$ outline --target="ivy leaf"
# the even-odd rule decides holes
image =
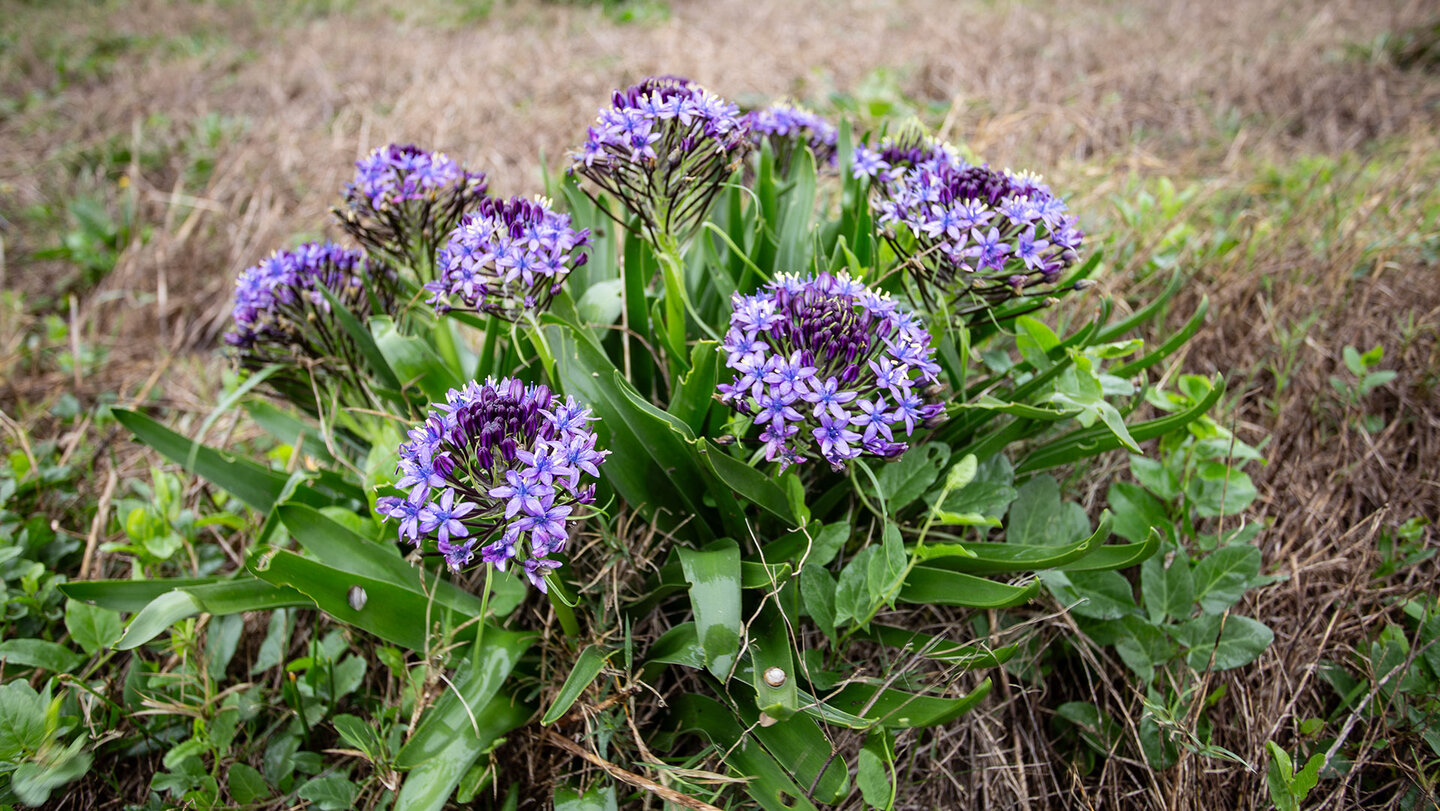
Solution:
[[[1173,559],[1168,567],[1164,564],[1163,555],[1152,556],[1142,564],[1141,573],[1142,598],[1148,615],[1153,623],[1160,624],[1168,617],[1178,620],[1188,619],[1195,601],[1195,588],[1190,562],[1183,549],[1177,549]]]
[[[118,612],[70,599],[66,604],[64,620],[72,639],[88,654],[92,656],[115,643],[123,632],[123,623]]]
[[[1194,567],[1193,573],[1195,598],[1205,613],[1218,615],[1238,602],[1251,582],[1258,577],[1261,565],[1261,553],[1256,547],[1248,545],[1220,547],[1198,562]]]
[[[1248,617],[1233,615],[1224,618],[1223,632],[1221,628],[1222,615],[1203,615],[1180,626],[1176,632],[1177,639],[1188,648],[1187,663],[1193,670],[1202,671],[1209,667],[1212,651],[1214,655],[1214,670],[1219,671],[1242,666],[1256,660],[1273,641],[1273,632],[1263,623]]]
[[[916,500],[932,486],[949,460],[950,450],[947,446],[937,443],[928,443],[912,449],[895,460],[881,467],[876,478],[889,510],[894,513]]]

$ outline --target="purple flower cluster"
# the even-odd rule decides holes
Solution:
[[[354,372],[364,364],[358,346],[330,316],[331,306],[323,291],[328,290],[339,303],[364,319],[377,306],[381,312],[393,313],[396,301],[393,271],[370,263],[362,253],[331,243],[308,243],[288,251],[276,251],[266,259],[242,272],[237,279],[233,319],[234,329],[223,337],[245,367],[255,369],[278,363],[282,369],[267,380],[272,387],[299,406],[314,406],[314,382],[328,388],[334,385],[352,387],[350,394],[365,398],[365,389]]]
[[[722,400],[760,425],[767,459],[785,466],[803,461],[813,448],[837,470],[863,452],[886,458],[897,456],[909,447],[897,434],[908,437],[922,424],[943,412],[942,404],[925,402],[924,387],[936,382],[940,367],[933,361],[930,335],[918,320],[887,296],[842,273],[809,278],[783,275],[754,296],[734,296],[730,328],[721,347],[734,374],[732,382],[718,387]]]
[[[453,229],[464,213],[483,197],[489,185],[483,172],[469,172],[443,153],[431,153],[412,145],[389,145],[377,148],[356,163],[356,177],[344,188],[344,206],[332,209],[341,226],[372,253],[417,270],[424,280],[430,279],[429,270],[438,240]]]
[[[429,301],[439,312],[458,309],[481,312],[512,321],[524,313],[545,310],[572,270],[585,264],[588,257],[583,249],[589,244],[589,231],[572,229],[570,216],[552,211],[547,200],[527,200],[517,197],[507,201],[486,198],[461,221],[437,256],[437,279],[424,286],[432,295]]]
[[[896,179],[907,169],[924,168],[932,172],[946,166],[961,169],[968,165],[953,147],[945,142],[927,135],[915,128],[910,128],[895,137],[883,139],[877,148],[873,149],[862,143],[855,147],[850,173],[857,178],[880,178],[882,182]]]
[[[817,168],[836,163],[837,129],[821,116],[799,107],[787,104],[776,104],[752,111],[744,116],[748,124],[751,138],[758,148],[763,141],[768,140],[775,156],[777,170],[783,175],[787,174],[794,157],[803,147],[808,147],[814,155]]]
[[[595,418],[570,397],[562,401],[543,385],[529,386],[516,379],[491,379],[448,392],[447,401],[431,411],[425,421],[408,432],[409,441],[400,446],[397,488],[408,491],[407,496],[379,498],[376,512],[398,520],[399,537],[417,546],[432,536],[451,569],[460,570],[477,557],[503,571],[511,560],[520,560],[524,572],[535,586],[545,591],[544,575],[561,564],[549,556],[564,550],[571,525],[583,517],[575,509],[593,503],[594,484],[582,484],[583,477],[599,477],[598,467],[609,452],[595,449],[596,435],[586,424]]]
[[[752,146],[746,120],[735,105],[689,81],[679,77],[654,77],[613,95],[611,106],[601,109],[596,123],[589,128],[582,150],[572,156],[571,172],[578,172],[615,197],[640,219],[643,227],[652,237],[663,234],[678,240],[687,238],[703,219],[720,188]]]
[[[928,306],[948,309],[952,316],[965,319],[1016,299],[1048,301],[1062,290],[1056,286],[1064,270],[1076,262],[1083,238],[1064,202],[1037,177],[969,165],[938,153],[910,166],[893,166],[876,186],[877,194],[872,204],[891,244],[906,261]]]

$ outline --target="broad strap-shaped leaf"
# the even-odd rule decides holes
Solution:
[[[996,667],[1009,661],[1019,649],[1018,643],[993,649],[978,643],[963,645],[932,635],[897,627],[872,623],[868,629],[857,632],[862,636],[889,646],[920,654],[930,659],[959,665],[966,670]]]
[[[470,655],[452,679],[453,685],[422,717],[413,734],[397,754],[396,765],[402,769],[409,769],[446,755],[449,745],[458,738],[473,738],[475,731],[472,725],[471,714],[482,724],[482,739],[485,729],[479,710],[497,698],[510,701],[499,691],[520,659],[537,638],[533,633],[515,632],[487,626],[478,646],[469,646]],[[529,718],[533,710],[526,707],[518,721],[501,729],[502,733]]]
[[[112,413],[118,421],[144,443],[187,470],[208,480],[260,513],[268,513],[285,490],[290,477],[282,472],[272,470],[247,459],[236,457],[197,443],[165,427],[140,413],[123,409],[114,409]]]
[[[140,611],[158,597],[172,590],[223,582],[224,578],[216,577],[198,578],[165,578],[146,580],[110,580],[72,581],[61,584],[57,587],[65,596],[104,608],[131,613]]]
[[[357,534],[310,507],[301,504],[287,503],[277,507],[277,513],[286,528],[312,558],[345,571],[382,580],[423,596],[432,593],[437,604],[459,611],[468,616],[479,616],[482,603],[480,596],[459,588],[439,575],[422,583],[422,569],[404,560],[394,546],[378,544]],[[526,588],[512,576],[496,572],[491,579],[491,595],[488,608],[497,618],[508,615],[524,598]]]
[[[392,643],[417,652],[427,652],[431,640],[424,621],[428,617],[432,623],[448,620],[450,628],[473,617],[447,610],[444,606],[410,590],[387,581],[358,575],[284,550],[268,552],[252,554],[248,567],[258,577],[277,586],[288,586],[305,595],[318,607],[338,620],[358,627]],[[366,598],[359,611],[352,607],[350,599],[351,588],[359,588]]]
[[[989,574],[1057,568],[1082,560],[1088,555],[1099,551],[1111,532],[1112,517],[1108,510],[1102,514],[1099,526],[1093,533],[1070,544],[1052,546],[994,543],[927,544],[915,548],[919,559],[937,568],[974,574]]]
[[[739,548],[734,541],[726,539],[717,542],[702,550],[696,550],[680,547],[677,551],[685,579],[690,584],[689,593],[698,638],[705,653],[707,666],[711,673],[722,680],[728,678],[739,650],[739,632],[742,626],[741,605],[741,572]]]
[[[754,633],[754,644],[751,649],[753,678],[756,706],[768,716],[780,720],[790,719],[798,709],[797,683],[798,679],[786,621],[779,609],[772,603],[765,606],[752,626]]]
[[[1075,572],[1118,570],[1138,564],[1149,558],[1160,549],[1162,537],[1158,529],[1152,531],[1143,543],[1112,544],[1101,546],[1081,559],[1058,567],[1060,571]]]
[[[671,703],[671,716],[679,731],[701,734],[723,754],[725,761],[737,775],[748,778],[743,789],[766,811],[819,811],[807,797],[807,787],[800,787],[789,773],[763,745],[742,745],[747,733],[729,709],[712,698],[688,692]]]
[[[728,454],[709,440],[701,439],[693,443],[701,459],[718,480],[736,493],[790,525],[798,523],[785,492],[776,484],[773,478]]]
[[[245,573],[229,580],[197,583],[172,588],[156,596],[133,617],[116,646],[120,650],[133,649],[153,639],[176,622],[203,613],[222,615],[312,604],[305,596],[293,590],[258,580]]]
[[[987,678],[966,695],[956,698],[947,698],[913,693],[868,683],[852,683],[826,699],[826,703],[835,708],[863,718],[885,727],[898,728],[921,728],[943,724],[956,718],[978,704],[991,689],[991,681]]]
[[[565,393],[588,405],[599,419],[594,425],[601,445],[612,453],[617,463],[602,466],[602,477],[625,502],[657,522],[660,527],[704,542],[716,537],[712,521],[705,517],[714,513],[704,505],[695,483],[705,481],[694,452],[671,426],[638,408],[622,389],[630,384],[617,382],[617,370],[586,330],[553,322],[544,329],[555,360],[559,386]]]
[[[470,767],[505,734],[525,723],[532,713],[530,708],[503,694],[469,705],[469,712],[457,702],[455,706],[447,707],[449,724],[445,726],[455,734],[438,738],[442,747],[413,767],[406,776],[393,807],[397,811],[441,811]],[[437,715],[443,699],[422,718],[422,727]],[[472,713],[476,726],[471,726],[470,720]],[[446,699],[454,693],[447,692]],[[408,743],[401,755],[409,748]]]
[[[928,566],[914,566],[898,596],[898,601],[915,604],[935,604],[987,608],[1003,608],[1021,604],[1033,598],[1039,587],[1039,581],[1032,581],[1023,586],[1013,586],[966,574]]]

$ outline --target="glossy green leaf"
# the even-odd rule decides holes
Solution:
[[[314,604],[338,620],[355,626],[388,641],[414,651],[423,652],[429,650],[430,640],[424,622],[417,618],[429,617],[432,622],[441,622],[448,614],[441,606],[432,604],[423,596],[388,582],[358,575],[279,549],[266,555],[253,556],[249,566],[256,577],[278,586],[288,586],[310,598]],[[358,611],[351,606],[349,596],[352,587],[359,587],[368,596],[364,606]],[[453,617],[451,625],[455,625],[470,617]]]
[[[859,635],[877,642],[921,655],[933,660],[959,665],[962,670],[971,670],[998,666],[1010,660],[1020,648],[1017,644],[992,649],[982,643],[963,645],[946,640],[941,637],[907,629],[874,623]]]
[[[467,713],[457,705],[450,714],[455,734],[440,741],[441,746],[426,759],[413,767],[406,776],[393,807],[394,811],[441,811],[472,764],[493,747],[501,736],[525,723],[531,715],[530,709],[503,695],[497,695],[485,702],[471,706],[477,725],[472,727]],[[438,703],[425,717],[430,718],[439,707]],[[453,718],[457,710],[459,717]]]
[[[950,449],[941,443],[927,443],[908,451],[895,460],[880,467],[876,477],[888,508],[893,514],[916,500],[933,485],[950,459]]]
[[[118,422],[129,430],[140,440],[174,462],[183,466],[192,458],[194,463],[184,468],[220,487],[260,513],[268,513],[286,487],[289,478],[286,474],[268,469],[247,459],[235,457],[205,446],[196,447],[196,443],[137,412],[114,408],[112,412]]]
[[[1274,638],[1273,632],[1264,624],[1252,618],[1233,614],[1226,616],[1205,614],[1181,625],[1175,633],[1179,642],[1189,648],[1185,661],[1194,671],[1203,671],[1211,667],[1217,671],[1243,666],[1255,660],[1268,648]]]
[[[681,379],[671,400],[668,409],[670,413],[685,424],[697,436],[704,431],[705,422],[714,398],[719,374],[719,359],[718,344],[713,341],[697,341],[692,349],[689,372]]]
[[[423,716],[414,733],[397,755],[396,764],[401,769],[413,768],[443,755],[454,740],[475,737],[472,717],[481,724],[482,739],[484,735],[483,719],[477,711],[497,699],[511,703],[499,690],[518,662],[535,640],[535,634],[509,631],[487,626],[479,650],[474,649],[462,667],[452,678],[453,685]],[[521,713],[515,724],[522,723],[530,717],[532,711],[522,706],[515,711]],[[515,714],[505,710],[507,718]],[[514,727],[506,726],[502,732]]]
[[[1158,531],[1153,531],[1144,543],[1112,544],[1101,546],[1076,561],[1060,566],[1060,571],[1075,572],[1117,570],[1138,564],[1155,554],[1160,549],[1161,537]]]
[[[1141,581],[1142,599],[1151,622],[1158,625],[1169,618],[1184,620],[1189,618],[1195,602],[1194,582],[1189,558],[1182,549],[1175,549],[1173,558],[1167,566],[1163,556],[1154,556],[1144,562],[1141,568]]]
[[[552,724],[566,713],[583,692],[599,675],[603,669],[607,655],[605,648],[594,645],[585,647],[541,721],[542,726]]]
[[[722,540],[700,551],[681,547],[677,551],[685,579],[690,585],[689,592],[698,638],[705,652],[709,671],[721,679],[727,678],[739,649],[739,631],[742,626],[741,607],[741,580],[739,547],[732,541]]]
[[[701,459],[724,485],[746,499],[789,524],[798,523],[785,492],[776,484],[773,478],[731,456],[708,440],[695,441],[694,446]]]
[[[1022,587],[1004,584],[967,574],[926,566],[916,566],[910,573],[898,595],[899,601],[914,604],[934,604],[964,606],[980,608],[1003,608],[1021,604],[1033,598],[1040,584],[1034,580]]]
[[[869,722],[892,728],[921,728],[943,724],[955,719],[977,705],[991,689],[991,681],[987,677],[968,694],[955,698],[947,698],[907,692],[870,683],[851,683],[827,698],[825,703],[840,711],[864,718]]]
[[[1041,571],[1039,576],[1060,603],[1077,615],[1103,620],[1115,620],[1131,615],[1136,609],[1132,585],[1125,577],[1114,571],[1071,572],[1051,571]]]
[[[757,707],[768,716],[782,721],[794,715],[798,709],[797,682],[799,676],[795,667],[787,625],[781,611],[772,605],[766,605],[752,626],[754,646],[751,650],[753,678]],[[778,683],[772,683],[771,676],[779,676]]]
[[[393,544],[378,544],[357,534],[310,507],[300,504],[286,503],[277,508],[277,513],[287,529],[311,557],[341,570],[386,581],[420,595],[433,594],[437,604],[460,611],[468,616],[479,616],[482,602],[478,595],[459,588],[437,573],[425,573],[422,583],[422,569],[405,561]],[[491,579],[491,595],[488,607],[495,617],[507,616],[525,597],[525,586],[512,576],[496,572]]]
[[[1195,599],[1207,614],[1220,614],[1232,606],[1242,598],[1246,589],[1259,574],[1262,562],[1261,553],[1256,547],[1246,544],[1218,548],[1195,563],[1193,571]]]
[[[134,617],[116,646],[120,650],[129,650],[149,641],[180,620],[200,614],[203,610],[201,602],[187,591],[177,589],[161,595],[151,602]]]
[[[444,401],[450,389],[458,388],[462,383],[456,370],[452,370],[430,345],[420,338],[402,333],[388,317],[378,316],[370,319],[369,328],[376,348],[399,381],[406,384],[415,383],[431,401]],[[441,320],[431,328],[436,331],[452,329],[449,322]]]
[[[391,367],[384,354],[377,345],[369,329],[335,295],[328,287],[322,285],[318,288],[325,297],[329,305],[331,314],[355,343],[382,389],[398,392],[402,390],[401,381]]]
[[[927,544],[917,547],[916,552],[920,560],[930,562],[938,568],[975,574],[1027,571],[1061,567],[1081,559],[1093,552],[1099,550],[1109,536],[1112,520],[1107,510],[1094,532],[1072,543],[1055,546],[1040,546],[1006,543]],[[956,553],[950,547],[957,547],[970,555]]]
[[[130,613],[138,612],[160,595],[173,590],[222,582],[222,578],[216,577],[199,578],[167,578],[147,580],[111,580],[71,581],[59,585],[59,591],[68,597],[108,609]]]
[[[740,745],[748,736],[729,709],[712,699],[695,693],[686,693],[671,703],[672,717],[678,721],[680,731],[698,733],[710,741],[724,756],[725,761],[735,773],[749,779],[742,787],[764,811],[819,811],[808,799],[806,789],[799,786],[787,771],[763,745]]]
[[[895,791],[891,778],[891,766],[870,748],[866,747],[861,749],[857,757],[856,785],[860,788],[864,801],[869,807],[886,811],[891,808]]]

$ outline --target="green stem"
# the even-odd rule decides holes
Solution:
[[[672,368],[683,372],[689,365],[684,351],[686,344],[686,292],[684,286],[684,267],[681,247],[673,237],[665,234],[657,234],[655,242],[657,259],[661,268],[665,294],[665,331],[667,348],[672,354]],[[672,379],[679,380],[679,374],[672,374]]]
[[[486,616],[488,612],[488,601],[491,591],[491,579],[493,571],[493,564],[486,563],[485,579],[482,591],[481,611],[477,625],[475,644],[475,655],[477,658],[480,654],[484,631],[486,624]]]

